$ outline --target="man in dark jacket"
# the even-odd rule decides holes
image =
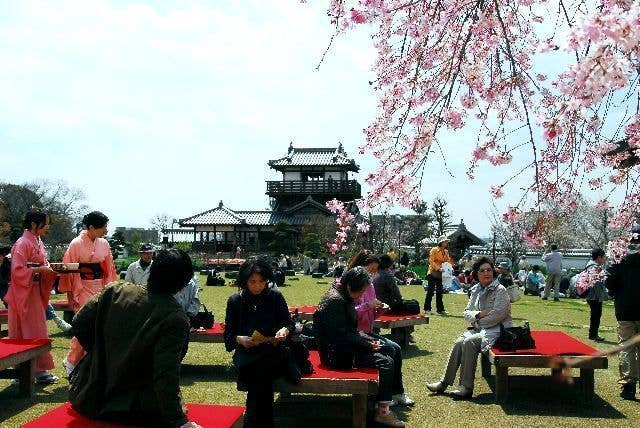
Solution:
[[[619,344],[640,333],[640,287],[638,283],[640,276],[640,255],[637,251],[640,247],[640,240],[637,239],[633,242],[635,249],[630,253],[619,263],[611,267],[605,284],[614,299],[615,313],[618,324]],[[621,391],[620,396],[624,399],[635,401],[636,387],[640,374],[640,346],[636,345],[619,353],[619,366]]]
[[[185,312],[172,295],[184,288],[194,275],[190,257],[179,249],[160,250],[151,268],[147,286],[141,286],[123,282],[112,283],[85,305],[74,318],[72,331],[87,353],[70,377],[70,400],[75,410],[89,417],[123,423],[161,427],[199,427],[195,423],[187,421],[179,389],[180,363],[188,340],[189,322]]]

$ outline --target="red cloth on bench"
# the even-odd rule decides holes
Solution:
[[[59,310],[68,309],[70,310],[71,308],[68,301],[66,300],[63,300],[59,301],[50,301],[50,303],[54,309]]]
[[[4,338],[0,340],[0,359],[31,349],[50,343],[52,341],[49,339],[18,339]]]
[[[214,323],[213,327],[210,329],[200,330],[196,330],[195,333],[199,335],[224,336],[224,323]]]
[[[0,309],[0,315],[8,316],[8,309]]]
[[[491,351],[496,355],[511,355],[515,354],[530,355],[594,355],[600,352],[591,347],[561,331],[531,331],[531,334],[536,343],[536,347],[532,349],[527,349],[512,351],[501,351],[494,347]]]
[[[67,402],[52,410],[32,421],[21,426],[24,428],[41,428],[57,427],[76,428],[118,428],[131,427],[130,425],[116,424],[88,419],[72,409],[70,403]],[[187,415],[189,419],[199,424],[204,428],[228,428],[244,413],[244,407],[240,406],[229,406],[198,404],[186,404],[188,411]]]
[[[317,305],[306,305],[308,306],[291,307],[289,308],[291,313],[294,313],[296,309],[297,309],[299,313],[308,314],[313,314],[316,310],[317,309]]]
[[[341,379],[363,379],[375,381],[378,381],[378,370],[374,368],[362,368],[347,370],[336,370],[328,368],[321,363],[319,355],[317,351],[310,351],[310,355],[309,359],[313,365],[314,373],[307,376],[303,376],[303,378],[318,378]]]
[[[375,319],[379,321],[386,322],[396,321],[409,319],[426,318],[426,316],[421,314],[408,315],[390,314],[382,314],[378,316]]]

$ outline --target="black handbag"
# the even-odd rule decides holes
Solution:
[[[500,323],[500,335],[494,345],[497,348],[501,351],[513,351],[521,349],[532,349],[536,347],[535,342],[531,335],[529,324],[527,321],[520,327],[514,327],[506,328]]]
[[[210,310],[209,312],[204,304],[202,304],[204,311],[199,312],[194,316],[190,318],[191,327],[196,329],[200,328],[209,329],[213,327],[214,321],[214,315]]]
[[[413,299],[409,299],[407,300],[403,300],[399,302],[391,307],[391,314],[400,315],[413,315],[420,314],[421,310],[420,308],[420,304],[417,300]]]
[[[352,349],[348,349],[344,347],[336,346],[335,344],[319,345],[319,353],[322,364],[330,368],[340,370],[351,370],[354,366],[355,354]]]

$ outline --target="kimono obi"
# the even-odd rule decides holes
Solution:
[[[80,277],[83,280],[93,280],[100,279],[104,276],[104,271],[101,263],[79,263]]]

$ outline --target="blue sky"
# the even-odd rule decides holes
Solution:
[[[265,165],[268,160],[284,156],[290,141],[301,147],[336,146],[340,140],[362,168],[359,178],[374,167],[372,159],[357,154],[357,148],[363,141],[362,129],[368,125],[376,110],[376,97],[368,83],[373,77],[370,70],[375,54],[365,30],[340,38],[318,72],[315,67],[333,33],[321,1],[303,5],[295,0],[225,2],[213,1],[96,1],[5,1],[0,18],[0,143],[3,155],[0,159],[3,180],[16,183],[39,179],[63,179],[86,192],[89,208],[104,211],[111,219],[110,226],[149,226],[152,216],[162,212],[179,219],[213,207],[221,200],[232,209],[261,209],[268,206],[264,181],[279,177]],[[488,235],[491,201],[488,188],[508,175],[504,169],[480,168],[475,182],[468,182],[465,175],[469,154],[477,141],[472,128],[445,137],[451,144],[447,156],[453,179],[443,171],[438,154],[429,161],[422,196],[429,200],[439,193],[448,199],[455,223],[463,217],[469,229],[482,236]],[[517,201],[519,195],[506,196],[501,204]]]

